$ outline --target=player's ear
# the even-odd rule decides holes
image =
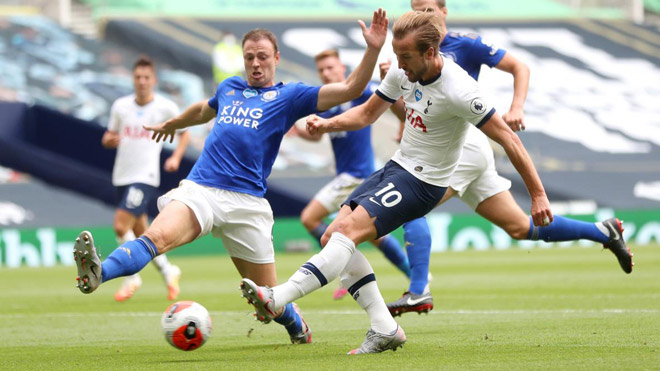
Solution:
[[[276,66],[279,62],[280,58],[280,53],[278,50],[275,54],[275,64]]]
[[[437,53],[437,51],[435,47],[429,47],[425,53],[425,59],[433,59]]]

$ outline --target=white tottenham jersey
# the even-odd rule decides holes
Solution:
[[[135,183],[142,183],[156,187],[160,186],[160,158],[163,142],[157,143],[151,139],[153,133],[144,130],[142,125],[153,125],[161,123],[177,115],[179,110],[176,104],[167,98],[156,94],[151,102],[143,106],[138,105],[135,100],[135,94],[118,98],[113,104],[111,109],[108,130],[116,132],[120,135],[120,141],[117,150],[113,172],[113,186],[122,186]]]
[[[439,75],[428,81],[410,82],[402,69],[391,68],[376,92],[379,97],[393,103],[401,96],[404,100],[406,111],[406,122],[400,148],[394,155],[392,159],[417,178],[432,185],[447,187],[461,155],[470,122],[480,128],[495,112],[483,99],[476,81],[449,58],[442,57],[444,65]]]

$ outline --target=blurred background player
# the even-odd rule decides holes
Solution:
[[[309,233],[319,241],[328,226],[323,220],[330,215],[338,211],[342,203],[362,181],[374,172],[374,158],[371,125],[356,131],[333,132],[329,134],[335,159],[336,177],[323,187],[306,206],[303,210],[300,217],[302,223]],[[323,84],[346,81],[346,66],[341,62],[338,51],[333,49],[323,51],[315,56],[317,71]],[[388,234],[375,241],[370,241],[400,270],[410,278],[410,269],[407,257],[396,238]],[[373,93],[378,85],[374,83],[369,83],[360,97],[319,114],[320,117],[328,118],[340,114],[353,107],[364,103]],[[312,135],[294,125],[290,132],[306,140],[318,141],[322,138],[322,134]],[[340,299],[348,292],[346,288],[340,285],[333,293],[333,299]]]
[[[176,188],[158,199],[160,213],[142,236],[119,246],[101,263],[94,246],[92,235],[86,231],[81,232],[73,248],[78,272],[78,286],[81,292],[88,294],[96,290],[102,282],[136,273],[155,257],[210,233],[221,239],[240,275],[265,285],[277,285],[272,237],[273,215],[270,205],[264,197],[266,190],[266,179],[270,173],[283,137],[297,119],[319,111],[323,111],[360,96],[369,81],[386,38],[388,21],[385,12],[380,9],[374,13],[371,26],[367,29],[363,21],[359,21],[367,46],[361,63],[344,82],[318,86],[309,86],[302,83],[275,84],[275,73],[280,57],[276,35],[266,29],[254,29],[243,36],[242,42],[246,80],[236,77],[226,79],[218,86],[214,98],[194,104],[176,117],[158,125],[144,127],[154,132],[152,139],[159,141],[173,138],[177,129],[204,123],[216,116],[216,122],[200,156],[187,178]],[[289,303],[265,318],[258,312],[256,318],[267,322],[273,320],[286,328],[292,343],[312,343],[312,332],[303,319],[296,305]]]
[[[235,76],[241,76],[243,72],[243,51],[235,35],[230,31],[224,31],[221,39],[214,47],[212,55],[213,65],[213,75],[216,84],[219,84],[227,78]]]
[[[142,57],[135,62],[133,69],[134,93],[117,99],[111,107],[108,129],[102,137],[102,145],[107,148],[117,148],[113,174],[113,185],[117,187],[121,200],[115,214],[113,226],[119,245],[132,240],[144,233],[148,224],[147,209],[150,203],[156,199],[160,180],[160,156],[163,144],[152,141],[150,133],[144,130],[143,126],[157,124],[176,116],[179,112],[177,105],[170,100],[154,92],[157,81],[154,62],[146,57]],[[164,253],[152,261],[164,278],[168,291],[168,300],[174,300],[179,294],[179,280],[181,272],[178,266],[170,264]],[[171,173],[177,171],[189,141],[189,133],[185,132],[180,133],[177,145],[172,155],[165,161],[164,170]],[[118,301],[129,299],[142,284],[141,276],[137,273],[126,278],[114,297]]]
[[[536,227],[514,199],[509,190],[511,182],[498,174],[495,168],[493,151],[486,135],[470,126],[458,167],[451,178],[450,185],[441,201],[440,205],[456,195],[481,216],[500,227],[516,240],[541,240],[552,242],[585,239],[601,243],[615,254],[623,270],[628,274],[633,270],[632,255],[622,236],[623,230],[620,220],[614,218],[596,223],[588,223],[556,215],[552,225]],[[440,51],[453,60],[477,81],[482,64],[510,73],[513,77],[514,89],[512,102],[508,111],[501,116],[513,131],[525,130],[523,106],[527,95],[529,83],[529,67],[506,51],[484,41],[479,35],[448,32],[446,25],[447,8],[445,0],[411,0],[412,10],[431,12],[436,15],[441,25],[443,34],[440,45]],[[428,288],[427,273],[412,273],[410,287],[399,300],[388,304],[391,313],[396,316],[406,312],[426,312],[434,307],[430,291],[418,291],[424,287]],[[406,243],[410,265],[428,268],[430,249],[430,235],[428,244]],[[405,126],[404,107],[401,100],[391,107]],[[383,77],[390,67],[390,63],[383,63],[379,66]],[[424,232],[429,230],[419,223],[418,230]],[[411,238],[419,238],[419,233]]]

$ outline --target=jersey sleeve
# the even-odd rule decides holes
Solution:
[[[298,120],[298,119],[318,112],[318,97],[321,86],[310,86],[303,83],[296,83],[294,87],[294,93],[292,97],[291,113],[290,120],[288,120],[291,124]]]
[[[476,81],[469,77],[469,75],[465,74],[464,80],[461,84],[462,89],[449,97],[456,115],[463,118],[474,125],[479,128],[485,124],[492,116],[495,112],[495,108],[489,105],[483,97]]]
[[[121,123],[117,101],[115,101],[111,107],[109,120],[107,129],[110,131],[115,132],[119,132],[121,125]]]
[[[375,92],[379,97],[386,101],[390,103],[394,103],[401,97],[402,93],[400,84],[403,71],[399,69],[392,66],[389,70],[385,77],[382,81],[380,85]]]
[[[490,67],[494,67],[501,61],[505,54],[506,50],[498,48],[488,41],[479,36],[474,42],[472,50],[470,54],[471,58],[479,62],[479,64],[484,64]]]

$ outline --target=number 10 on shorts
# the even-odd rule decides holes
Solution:
[[[380,202],[383,206],[388,207],[392,207],[398,204],[402,200],[402,196],[400,192],[395,189],[395,185],[389,181],[388,185],[383,188],[374,194],[376,197],[380,197]]]

